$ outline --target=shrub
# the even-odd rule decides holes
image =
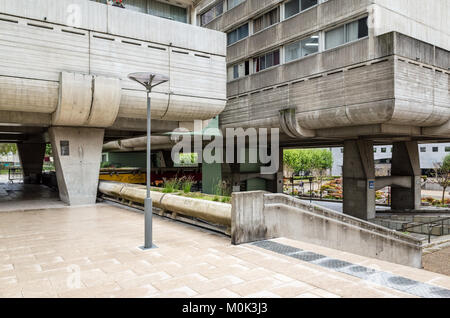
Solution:
[[[192,177],[187,177],[189,178],[184,178],[182,181],[182,188],[184,193],[190,193],[193,185],[194,183],[194,181]]]
[[[163,193],[171,193],[175,192],[180,189],[180,180],[179,180],[176,178],[172,179],[168,179],[170,180],[164,179],[164,188]]]

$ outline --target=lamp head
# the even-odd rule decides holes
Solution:
[[[154,87],[169,81],[169,77],[159,74],[148,72],[139,72],[135,73],[128,74],[128,78],[132,80],[137,82],[142,85],[148,90],[146,91],[151,91],[153,87]]]

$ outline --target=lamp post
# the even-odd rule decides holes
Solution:
[[[147,193],[144,206],[145,226],[145,240],[143,249],[150,249],[154,247],[152,241],[152,203],[150,191],[151,183],[151,102],[150,93],[154,87],[169,81],[168,77],[163,75],[147,72],[129,73],[128,78],[139,83],[145,87],[147,92],[147,152],[146,183]]]

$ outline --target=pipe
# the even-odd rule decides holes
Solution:
[[[147,138],[146,136],[140,137],[128,139],[113,141],[107,143],[103,145],[103,152],[116,152],[135,151],[146,150],[146,144]],[[151,141],[152,147],[156,150],[167,149],[171,149],[174,143],[169,136],[151,136]]]
[[[216,224],[231,227],[231,204],[217,202],[191,198],[177,195],[164,193],[155,191],[151,191],[151,196],[154,206],[161,209],[192,217]],[[99,181],[99,192],[106,195],[127,200],[138,203],[143,204],[146,196],[146,188],[141,186],[115,182]]]

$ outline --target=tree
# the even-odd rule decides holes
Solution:
[[[446,203],[445,202],[445,193],[448,187],[450,187],[450,155],[447,155],[444,159],[442,163],[439,163],[435,164],[435,175],[438,183],[443,189],[442,200],[442,204]]]
[[[292,150],[286,150],[284,153],[283,162],[297,173],[301,171],[305,172],[309,172],[317,174],[322,174],[326,172],[326,170],[332,168],[333,160],[331,151],[324,149],[294,149]]]
[[[0,144],[0,155],[6,155],[10,153],[16,154],[17,152],[17,148],[16,144]]]

